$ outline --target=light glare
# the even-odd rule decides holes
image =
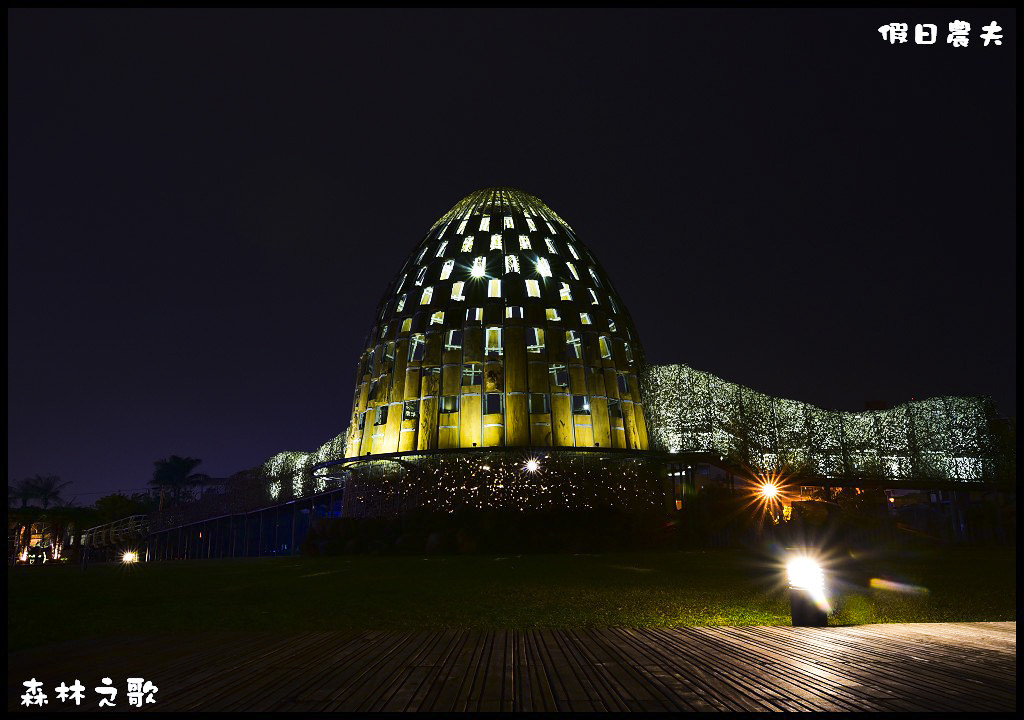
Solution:
[[[136,552],[132,551],[125,551],[122,556],[122,563],[126,564],[130,564],[138,562],[138,556]]]

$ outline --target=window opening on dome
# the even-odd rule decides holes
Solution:
[[[582,414],[590,414],[590,406],[588,396],[582,395],[572,395],[572,413],[577,415]]]
[[[461,248],[461,252],[471,252],[473,248],[473,243],[474,239],[473,236],[467,236],[463,241]]]
[[[612,355],[611,350],[611,346],[608,337],[602,335],[599,338],[599,343],[600,347],[601,357],[605,359],[611,359]]]
[[[463,289],[465,284],[463,281],[455,281],[452,286],[451,295],[451,299],[455,301],[464,301],[465,297],[463,293]]]
[[[458,228],[457,233],[458,235],[462,235],[465,229],[468,222],[469,221],[465,219],[463,220],[462,220]]]
[[[425,342],[424,335],[420,333],[416,333],[410,337],[409,354],[409,361],[421,361],[423,357]]]
[[[518,256],[514,254],[505,255],[505,274],[516,273],[520,272]]]
[[[528,217],[526,219],[527,225],[530,231],[536,231],[536,227],[534,222],[533,221],[533,220]]]
[[[551,238],[546,237],[544,240],[547,247],[550,253],[557,256],[557,251],[553,242]]]
[[[589,272],[597,288],[603,288],[602,284],[594,268],[589,268]]]
[[[531,244],[529,237],[524,235],[519,235],[519,246],[521,250],[528,250],[532,249]]]
[[[488,327],[486,330],[486,336],[485,355],[492,356],[498,356],[502,355],[502,327]]]
[[[454,259],[449,259],[443,264],[440,276],[440,280],[447,280],[450,276],[454,267]]]
[[[379,337],[380,339],[384,339],[387,333],[388,328],[388,324],[386,323],[381,327],[381,331]]]
[[[401,332],[407,332],[411,330],[411,326],[412,318],[408,317],[403,320],[401,327]]]
[[[485,396],[485,407],[484,414],[499,414],[503,412],[503,393],[487,393]]]
[[[512,216],[505,216],[504,221],[504,228],[514,229],[514,222]]]
[[[550,395],[543,393],[531,393],[529,396],[529,412],[532,414],[546,414],[550,413]]]
[[[366,417],[369,411],[365,411],[359,414],[359,429],[362,430],[365,428]]]
[[[483,215],[478,229],[480,231],[489,231],[489,221],[490,219],[488,215]]]
[[[388,405],[382,405],[375,408],[375,418],[374,425],[377,426],[385,425],[387,423],[388,411]]]
[[[598,305],[599,301],[595,291],[593,288],[587,288],[592,298],[592,305]]]
[[[396,294],[401,291],[405,281],[407,278],[407,274],[402,274],[398,285],[395,290]]]
[[[449,413],[458,412],[459,408],[459,395],[449,395],[447,396],[442,396],[440,400],[440,413]]]
[[[439,246],[437,251],[435,257],[439,258],[443,256],[448,243],[448,241],[442,241]]]
[[[581,324],[586,325],[591,325],[592,321],[589,313],[580,313]]]
[[[426,245],[419,254],[416,261],[415,261],[414,265],[419,265],[424,257],[426,253],[429,248]]]
[[[543,277],[551,277],[551,271],[549,261],[545,258],[538,258],[536,262],[536,272]]]
[[[629,364],[633,364],[633,355],[629,343],[624,343],[623,346],[626,359]]]
[[[423,305],[428,305],[431,301],[433,289],[432,286],[428,286],[423,289],[420,304]]]
[[[536,280],[527,279],[525,282],[526,283],[527,295],[528,297],[539,298],[541,297],[539,282]]]
[[[555,234],[556,232],[555,230],[550,223],[550,222],[545,221],[545,223],[547,227],[552,234]]]
[[[609,416],[612,418],[623,418],[621,407],[620,400],[613,398],[608,398],[608,406]]]
[[[444,311],[438,311],[431,314],[430,325],[438,324],[439,325],[443,324],[444,318]]]
[[[467,309],[466,318],[466,323],[482,323],[483,308],[477,307]]]
[[[580,359],[582,356],[582,346],[581,339],[578,335],[575,330],[566,330],[565,333],[567,357],[571,359]]]
[[[412,420],[418,418],[418,408],[419,404],[418,401],[413,400],[404,402],[403,420]]]
[[[471,271],[471,276],[475,278],[481,278],[485,276],[486,272],[486,258],[483,256],[479,256],[474,259]]]
[[[546,317],[548,321],[557,322],[561,320],[560,316],[556,308],[546,308]]]
[[[572,256],[575,260],[579,260],[579,257],[572,243],[567,242],[566,244],[567,248]]]
[[[544,331],[542,328],[532,327],[527,329],[527,353],[542,354],[545,348],[544,339]]]
[[[578,281],[580,279],[575,267],[572,263],[567,261],[566,264],[570,272],[574,279]]]
[[[482,370],[480,365],[476,364],[467,364],[463,366],[462,379],[462,387],[476,386],[481,384]]]
[[[444,347],[445,351],[458,350],[462,348],[462,342],[463,334],[462,330],[449,330],[446,335],[445,345]]]
[[[501,251],[503,250],[502,239],[502,234],[492,234],[491,237],[490,246],[490,250],[496,250]]]
[[[617,306],[613,298],[609,294],[609,301],[611,309],[614,314],[618,314]]]
[[[618,373],[617,376],[619,389],[621,394],[629,394],[630,390],[627,375],[624,373]]]
[[[488,285],[488,297],[497,298],[501,297],[501,279],[490,279]]]
[[[557,387],[567,387],[568,383],[568,372],[565,364],[552,364],[549,369],[551,383]]]
[[[560,299],[564,301],[571,301],[572,297],[570,288],[568,284],[562,281],[560,289]]]
[[[617,332],[617,328],[616,324],[613,319],[612,321],[611,318],[608,322],[608,330],[613,333]],[[611,299],[609,296],[609,300],[611,301]]]
[[[415,280],[415,285],[420,286],[422,285],[426,275],[427,267],[423,266],[419,270],[416,281]]]
[[[367,397],[367,401],[374,400],[376,399],[377,394],[379,386],[379,382],[377,380],[373,380],[370,384],[368,390]]]
[[[401,312],[404,308],[407,298],[407,294],[403,294],[400,298],[396,308],[396,312]]]

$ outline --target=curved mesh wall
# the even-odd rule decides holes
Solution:
[[[506,446],[596,447],[648,449],[647,430],[636,376],[643,354],[630,317],[604,270],[567,224],[537,198],[512,189],[494,188],[471,193],[440,218],[418,245],[384,294],[360,361],[345,456],[437,449]]]

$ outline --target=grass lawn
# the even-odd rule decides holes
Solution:
[[[94,564],[87,568],[55,565],[9,567],[8,651],[86,638],[220,630],[418,629],[427,627],[502,628],[623,626],[662,627],[689,625],[790,625],[788,598],[777,563],[745,551],[715,550],[687,552],[645,552],[598,555],[452,556],[437,557],[361,556],[166,562],[134,565]],[[1016,620],[1015,548],[936,549],[860,560],[860,580],[845,585],[830,624]],[[904,590],[868,588],[870,576],[901,584]]]

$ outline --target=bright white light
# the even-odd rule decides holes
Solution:
[[[539,258],[536,263],[536,269],[537,273],[544,277],[550,277],[551,273],[550,266],[548,260],[544,258]]]
[[[136,552],[132,551],[125,551],[122,556],[122,563],[126,564],[130,564],[138,562],[138,556]]]
[[[759,491],[764,498],[768,500],[774,500],[779,495],[779,489],[774,483],[766,482],[760,486]]]
[[[471,276],[475,278],[483,278],[486,272],[486,261],[484,257],[476,257],[471,270]]]
[[[787,571],[790,587],[824,591],[824,574],[820,565],[811,558],[805,556],[791,557],[787,563]]]
[[[527,461],[525,465],[525,469],[529,472],[533,473],[538,471],[540,467],[539,460],[531,458]]]

